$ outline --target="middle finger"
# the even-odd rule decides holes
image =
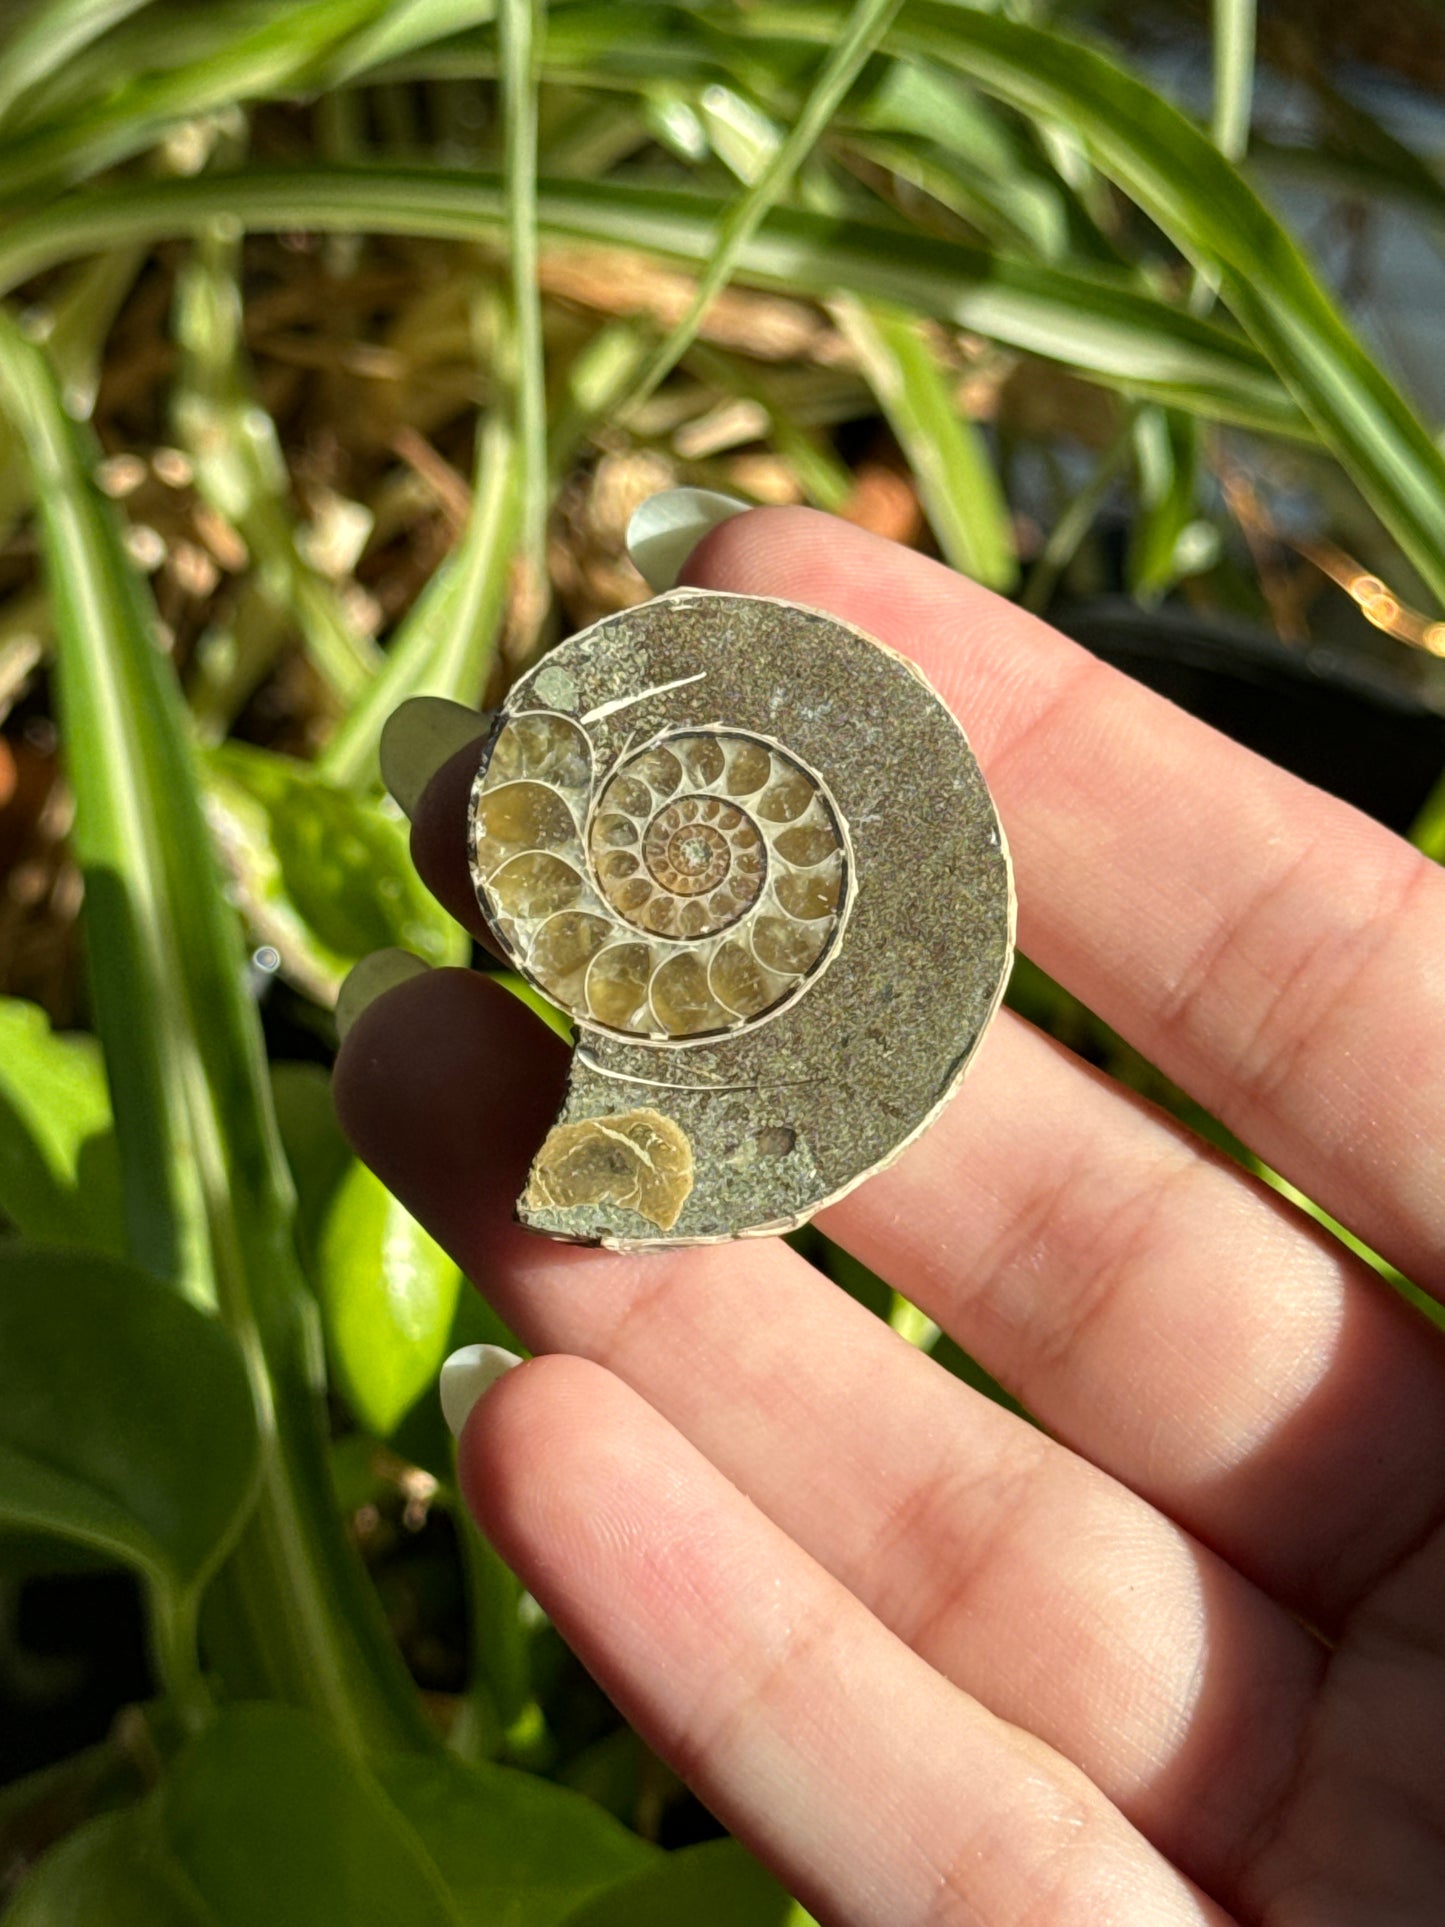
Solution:
[[[1445,1348],[1368,1268],[1286,1202],[1207,1149],[1197,1138],[1004,1012],[983,1044],[960,1096],[892,1169],[870,1180],[822,1216],[830,1233],[922,1307],[1067,1442],[1227,1556],[1261,1586],[1319,1624],[1330,1625],[1445,1509]],[[412,847],[419,871],[447,908],[475,930],[480,925],[460,833],[476,754],[463,750],[434,777],[418,807]]]
[[[1318,1644],[1246,1580],[1114,1480],[944,1374],[779,1242],[629,1256],[584,1252],[526,1234],[510,1221],[511,1200],[558,1093],[563,1053],[520,1006],[482,978],[447,970],[401,984],[364,1011],[348,1035],[337,1068],[337,1106],[360,1153],[472,1275],[533,1350],[574,1352],[608,1366],[678,1427],[739,1487],[936,1668],[1000,1714],[1064,1751],[1165,1851],[1211,1890],[1227,1895],[1253,1822],[1287,1775],[1323,1657]]]

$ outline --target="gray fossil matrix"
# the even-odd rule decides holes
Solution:
[[[561,643],[514,685],[483,749],[467,830],[477,896],[499,945],[524,975],[574,1016],[576,1040],[564,1108],[536,1158],[517,1212],[523,1224],[554,1237],[624,1249],[703,1243],[791,1229],[897,1156],[947,1101],[1000,1001],[1011,958],[1014,910],[1008,852],[993,804],[961,728],[919,671],[890,649],[830,615],[774,599],[680,589],[600,622]]]

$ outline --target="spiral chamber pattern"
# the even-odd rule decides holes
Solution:
[[[734,1031],[771,1014],[802,992],[840,934],[850,884],[845,835],[822,782],[782,747],[748,733],[720,728],[679,730],[623,757],[602,775],[584,726],[561,712],[532,710],[509,716],[495,737],[474,785],[471,824],[473,869],[482,905],[502,946],[524,975],[577,1019],[623,1035],[668,1042]]]

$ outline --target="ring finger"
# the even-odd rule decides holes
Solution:
[[[1154,1851],[1080,1772],[943,1680],[767,1519],[639,1397],[595,1366],[573,1359],[541,1359],[508,1376],[482,1400],[462,1435],[462,1481],[481,1524],[626,1715],[821,1920],[860,1922],[1047,1919],[1055,1927],[1091,1927],[1104,1920],[1160,1927],[1228,1927],[1225,1916]]]
[[[448,970],[405,983],[361,1013],[337,1063],[337,1103],[357,1149],[469,1271],[533,1350],[574,1352],[601,1362],[636,1388],[774,1520],[937,1668],[1006,1718],[1028,1728],[1076,1760],[1145,1832],[1214,1891],[1227,1893],[1252,1817],[1286,1777],[1322,1656],[1316,1643],[1257,1590],[1114,1480],[941,1372],[779,1242],[629,1257],[587,1252],[530,1236],[510,1222],[511,1198],[558,1095],[565,1054],[508,995],[479,977]]]

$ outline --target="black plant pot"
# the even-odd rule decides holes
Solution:
[[[1377,653],[1343,643],[1289,644],[1250,626],[1200,618],[1187,609],[1166,606],[1146,611],[1121,596],[1051,609],[1050,620],[1094,653],[1245,745],[1402,832],[1407,830],[1445,767],[1445,695],[1440,665],[1414,655],[1399,643]]]

